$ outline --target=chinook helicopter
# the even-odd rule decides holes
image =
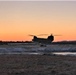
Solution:
[[[53,42],[54,40],[54,36],[61,36],[59,35],[54,35],[52,34],[50,35],[46,38],[40,38],[34,35],[30,35],[28,36],[33,36],[33,37],[32,41],[35,42],[41,43],[44,44],[49,44]],[[46,34],[39,34],[41,35],[37,35],[39,36],[48,35]]]

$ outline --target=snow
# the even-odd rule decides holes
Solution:
[[[14,45],[10,44],[12,45],[8,44],[10,45],[0,45],[0,53],[18,53],[31,52],[48,52],[46,51],[53,52],[63,52],[61,51],[67,52],[76,51],[76,45],[70,44],[61,44],[63,45],[58,44],[52,45],[54,44],[43,46],[43,47],[37,44],[15,44],[17,45],[13,44]]]

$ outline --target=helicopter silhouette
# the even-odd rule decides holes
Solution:
[[[53,42],[54,40],[54,36],[62,36],[60,35],[54,35],[52,34],[50,35],[46,38],[42,38],[36,37],[39,36],[48,35],[46,34],[39,34],[41,35],[34,36],[36,35],[30,35],[28,36],[33,36],[33,37],[32,41],[35,42],[41,43],[44,44],[49,44]]]

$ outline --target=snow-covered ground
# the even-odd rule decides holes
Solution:
[[[50,44],[52,45],[41,46],[38,44],[25,44],[27,43],[23,44],[21,43],[19,44],[12,44],[4,45],[0,45],[0,53],[10,53],[8,54],[13,53],[19,53],[32,52],[63,52],[61,51],[66,52],[71,52],[72,50],[72,52],[76,51],[76,45],[70,44],[60,44],[62,45],[58,44],[54,44],[56,45]]]

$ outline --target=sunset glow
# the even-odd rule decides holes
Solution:
[[[27,41],[32,39],[34,37],[27,36],[30,34],[36,35],[41,34],[49,34],[46,36],[41,36],[45,38],[52,33],[52,34],[57,35],[63,35],[61,36],[55,36],[55,40],[54,41],[72,40],[76,40],[76,1],[0,1],[0,40],[11,41],[9,40],[15,41],[13,40],[18,41]]]

